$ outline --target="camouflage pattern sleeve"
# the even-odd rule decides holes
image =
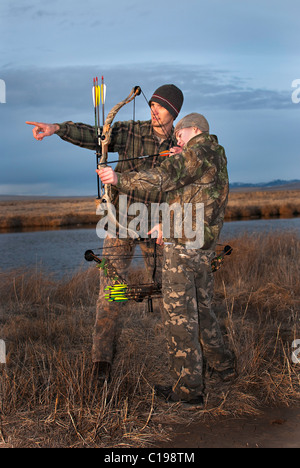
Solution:
[[[138,189],[140,193],[147,193],[153,194],[160,192],[169,204],[179,203],[183,209],[185,205],[191,203],[195,206],[200,203],[204,203],[204,234],[205,240],[204,249],[214,249],[222,227],[228,198],[229,185],[227,167],[227,160],[224,149],[218,142],[217,136],[202,133],[190,140],[181,153],[168,158],[158,168],[137,172],[124,172],[118,175],[117,189],[121,190]],[[197,225],[197,216],[193,215],[192,228],[195,232]],[[185,244],[184,238],[177,240]]]
[[[117,186],[120,190],[137,189],[143,191],[162,191],[167,192],[181,189],[187,185],[191,184],[197,180],[202,179],[207,183],[212,182],[217,170],[211,155],[204,145],[205,137],[200,138],[199,136],[194,138],[186,145],[181,153],[172,156],[167,159],[157,168],[146,171],[133,172],[118,174],[118,182]]]

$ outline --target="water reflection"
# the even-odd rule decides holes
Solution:
[[[223,227],[221,237],[225,241],[226,238],[235,238],[244,234],[249,234],[253,235],[258,234],[264,232],[280,232],[285,231],[294,232],[300,233],[300,217],[285,219],[260,219],[245,221],[238,221],[226,222]]]
[[[101,241],[96,234],[96,230],[94,229],[66,229],[46,231],[23,232],[19,232],[4,234],[0,234],[0,247],[1,269],[5,270],[20,267],[37,267],[45,271],[54,272],[56,276],[70,275],[76,270],[80,268],[87,268],[88,264],[84,259],[84,253],[88,248],[95,249],[101,245]]]
[[[85,269],[91,265],[84,260],[84,252],[88,249],[97,250],[102,244],[103,240],[98,238],[95,228],[85,229],[65,229],[44,231],[4,233],[0,234],[0,257],[1,261],[0,265],[2,270],[7,270],[19,267],[37,267],[42,269],[46,272],[51,272],[57,277],[61,277],[65,275],[71,275],[80,268]],[[283,230],[300,232],[300,218],[293,218],[291,219],[258,220],[226,222],[223,228],[221,238],[221,242],[227,242],[231,239],[246,233],[251,234],[274,231],[283,231]]]

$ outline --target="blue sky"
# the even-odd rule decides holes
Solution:
[[[54,136],[39,143],[33,139],[30,127],[25,125],[26,119],[47,122],[59,122],[70,120],[94,124],[91,90],[93,76],[104,76],[107,87],[106,111],[126,96],[134,85],[140,85],[148,99],[157,87],[166,83],[174,83],[182,89],[185,98],[180,117],[194,111],[203,113],[210,122],[211,132],[216,134],[227,153],[230,182],[262,182],[277,179],[300,179],[300,144],[299,119],[300,105],[292,102],[292,81],[300,79],[299,48],[299,21],[300,5],[298,0],[253,0],[247,3],[240,0],[184,0],[153,0],[149,2],[116,0],[109,2],[90,0],[53,0],[47,3],[37,0],[0,0],[0,79],[6,83],[6,103],[0,103],[1,134],[0,143],[0,194],[73,195],[94,195],[96,191],[95,156],[92,151],[75,147]],[[136,100],[136,120],[149,119],[149,110],[142,96]],[[119,120],[132,119],[133,109],[130,105],[123,108],[118,115]]]

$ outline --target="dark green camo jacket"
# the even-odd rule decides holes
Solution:
[[[191,139],[184,147],[182,152],[166,159],[160,166],[154,169],[128,173],[118,174],[118,189],[127,191],[130,187],[136,189],[140,192],[144,191],[151,192],[166,193],[166,200],[169,204],[178,203],[183,207],[185,203],[196,204],[204,203],[204,242],[203,249],[215,249],[224,220],[225,211],[228,199],[229,185],[227,167],[227,160],[224,149],[218,142],[217,136],[203,133]],[[190,240],[184,237],[177,239],[178,243],[186,244]],[[196,211],[193,209],[193,229],[196,229]],[[174,240],[173,237],[165,240]]]

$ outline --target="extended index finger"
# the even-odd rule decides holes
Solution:
[[[40,123],[39,122],[27,121],[24,123],[31,125],[38,126]]]

